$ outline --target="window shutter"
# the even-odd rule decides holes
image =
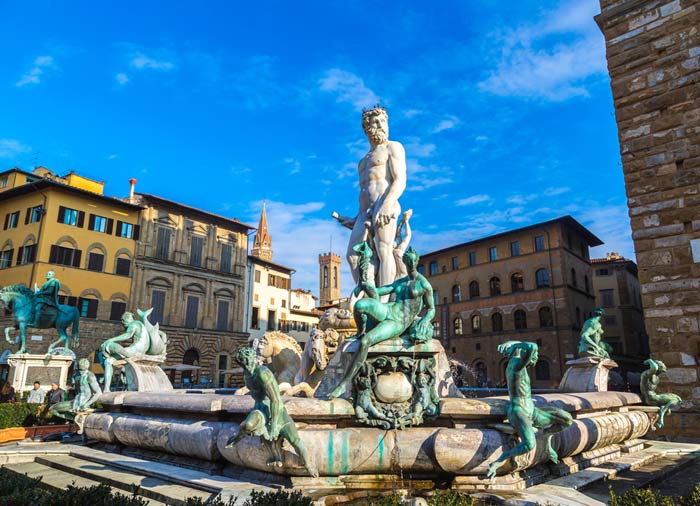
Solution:
[[[55,264],[57,262],[58,254],[58,246],[56,245],[52,245],[50,249],[49,263]]]
[[[18,250],[18,254],[17,258],[16,265],[20,265],[23,255],[24,247],[19,247]]]
[[[6,250],[7,251],[9,251],[9,254],[7,262],[7,267],[11,267],[13,258],[14,249]]]
[[[62,206],[59,207],[57,222],[58,221],[59,223],[63,223],[65,219],[65,216],[66,208]]]
[[[140,225],[134,225],[133,234],[133,238],[136,242],[137,241],[140,239]]]
[[[87,317],[89,318],[93,318],[93,319],[97,317],[98,301],[99,300],[93,299],[89,299],[88,302]]]
[[[90,230],[94,230],[95,228],[95,216],[94,214],[90,214],[89,218],[88,229]]]
[[[8,212],[5,217],[3,229],[7,231],[9,219],[10,214]]]
[[[27,208],[25,218],[25,225],[29,223],[30,217],[32,212],[32,208],[30,207],[31,208]]]
[[[122,224],[123,222],[118,220],[115,232],[114,232],[116,236],[120,236],[120,235],[122,228]],[[110,229],[110,234],[111,232],[111,227]]]
[[[84,226],[85,211],[79,211],[78,216],[77,226],[81,228]]]
[[[107,234],[112,234],[114,220],[110,218],[110,219],[107,220],[106,231]],[[119,226],[118,229],[119,231]]]
[[[73,259],[72,266],[75,267],[80,267],[81,255],[81,250],[75,249],[73,253]]]
[[[31,249],[30,254],[29,262],[33,263],[36,259],[37,247],[36,243],[35,245],[33,245]]]

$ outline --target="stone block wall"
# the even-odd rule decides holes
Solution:
[[[700,259],[692,259],[691,240],[700,239],[700,2],[696,0],[600,0],[601,11],[596,20],[606,39],[606,52],[617,121],[621,156],[642,292],[644,311],[652,356],[665,362],[669,368],[663,383],[663,390],[676,392],[684,398],[686,409],[700,408],[700,390],[698,360],[700,353]]]

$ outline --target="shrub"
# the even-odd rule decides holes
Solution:
[[[31,404],[23,402],[16,402],[14,403],[4,403],[0,404],[0,429],[3,429],[11,427],[17,427],[30,426],[36,418],[41,406],[36,404]]]
[[[475,499],[466,494],[452,490],[438,491],[426,500],[429,506],[474,506],[477,504]],[[367,501],[368,506],[403,506],[406,504],[402,496],[395,494],[378,498],[372,498]]]
[[[663,496],[659,492],[646,488],[635,488],[625,492],[621,495],[615,494],[611,488],[610,493],[611,496],[609,506],[700,506],[700,485],[697,485],[691,493],[685,497]]]

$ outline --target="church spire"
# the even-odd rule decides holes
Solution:
[[[263,260],[271,261],[272,257],[271,238],[269,234],[267,221],[265,201],[263,205],[258,226],[251,253],[252,256],[255,256]]]

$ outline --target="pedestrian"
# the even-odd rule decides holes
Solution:
[[[45,398],[45,394],[41,391],[40,386],[40,381],[35,381],[33,385],[33,389],[30,391],[27,402],[29,403],[42,404]]]
[[[47,404],[49,408],[55,404],[64,400],[65,391],[61,389],[57,383],[51,383],[51,389],[47,394]]]
[[[6,381],[0,391],[0,403],[15,402],[15,390],[11,385],[9,381]]]

